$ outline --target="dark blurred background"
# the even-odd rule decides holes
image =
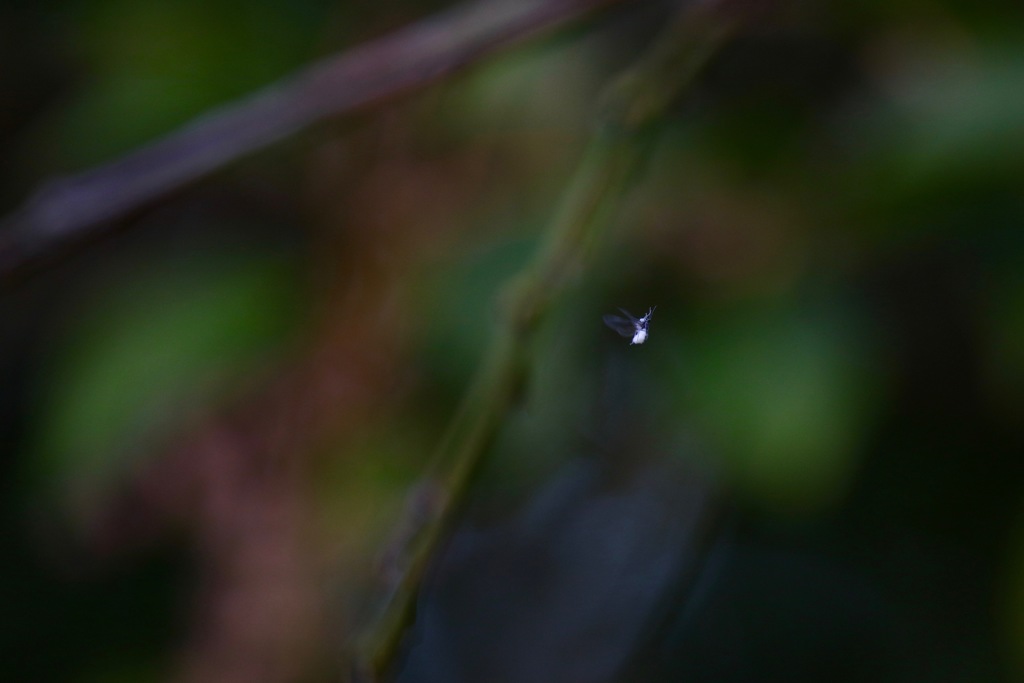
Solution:
[[[530,387],[504,424],[459,525],[431,570],[394,674],[402,681],[1008,681],[1024,679],[1024,7],[952,1],[783,3],[729,44],[672,112],[651,158],[580,277],[546,319],[533,349]],[[602,86],[642,50],[666,19],[667,3],[627,3],[560,34],[517,48],[402,101],[302,132],[119,221],[115,232],[0,291],[0,679],[14,681],[320,681],[342,679],[350,646],[373,605],[377,560],[491,337],[501,288],[526,263],[568,182],[592,127]],[[99,165],[328,54],[444,9],[444,3],[391,1],[356,7],[319,0],[91,0],[0,4],[0,213],[11,213],[45,180]],[[600,324],[619,305],[639,314],[656,304],[649,341],[635,348]]]

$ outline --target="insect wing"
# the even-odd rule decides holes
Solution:
[[[640,321],[630,313],[623,308],[619,308],[620,312],[623,313],[626,318],[634,324],[638,323]]]
[[[602,316],[604,323],[610,328],[619,334],[624,337],[633,337],[636,331],[636,327],[632,320],[617,315],[610,314]]]

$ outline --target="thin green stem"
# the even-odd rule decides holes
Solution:
[[[368,630],[359,651],[363,676],[376,681],[391,663],[404,632],[413,617],[415,597],[424,574],[455,514],[464,500],[473,477],[510,408],[521,393],[529,367],[528,350],[539,323],[583,270],[587,252],[598,242],[611,215],[651,149],[651,131],[728,36],[739,18],[723,2],[694,5],[681,12],[652,48],[606,90],[596,130],[531,263],[508,286],[496,335],[435,456],[431,470],[421,487],[411,532],[399,554],[398,579],[376,622]]]

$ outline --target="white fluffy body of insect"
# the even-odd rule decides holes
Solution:
[[[644,344],[649,335],[648,327],[656,306],[650,308],[644,317],[637,318],[624,309],[618,309],[626,316],[608,315],[603,316],[604,323],[622,336],[631,338],[630,345]]]

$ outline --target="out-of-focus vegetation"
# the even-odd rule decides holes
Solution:
[[[654,156],[535,339],[527,391],[493,444],[450,558],[425,597],[404,680],[456,680],[496,668],[532,681],[566,671],[556,656],[598,661],[598,637],[557,648],[537,675],[518,651],[578,623],[626,623],[646,680],[1017,680],[1024,674],[1024,114],[1024,8],[937,1],[839,4],[781,3],[718,55],[658,135]],[[592,129],[602,86],[652,40],[668,11],[659,3],[632,3],[554,38],[521,47],[402,102],[305,132],[125,219],[120,231],[0,293],[0,436],[3,440],[0,679],[43,681],[334,681],[373,601],[373,579],[409,496],[485,351],[510,281],[531,258]],[[437,3],[386,3],[371,10],[320,2],[132,2],[97,0],[0,7],[0,199],[6,214],[43,181],[111,158],[313,60],[438,10]],[[698,599],[680,601],[658,544],[688,542],[682,533],[655,534],[651,521],[703,488],[643,474],[649,463],[706,474],[728,501],[728,520]],[[625,575],[638,600],[575,598],[563,613],[529,592],[546,579],[540,558],[578,568],[607,596]],[[602,313],[658,305],[647,344],[634,348],[600,324]],[[615,475],[594,493],[581,460],[607,466]],[[629,605],[665,605],[664,614],[629,612]],[[499,629],[510,612],[529,627]]]

